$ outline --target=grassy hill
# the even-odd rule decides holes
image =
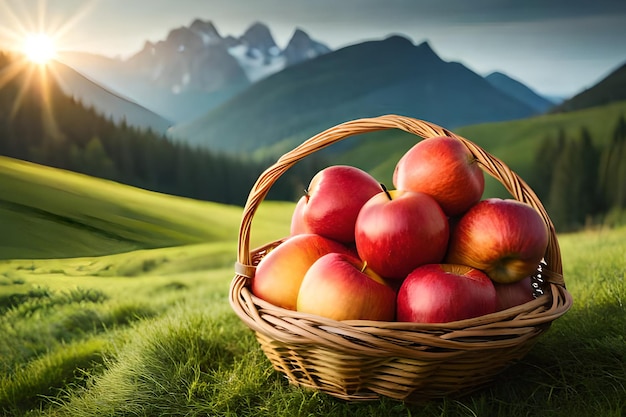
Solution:
[[[540,142],[548,135],[555,137],[560,129],[563,129],[568,137],[580,137],[581,127],[586,127],[597,145],[606,144],[610,138],[620,115],[626,114],[626,100],[598,107],[564,113],[549,114],[518,120],[472,125],[453,129],[454,132],[472,141],[500,159],[525,180],[529,176],[532,162]],[[355,141],[354,146],[349,146],[347,151],[340,153],[332,162],[352,164],[368,171],[381,181],[390,184],[393,171],[397,160],[420,139],[400,131],[391,130],[345,139],[349,141]],[[495,181],[488,180],[485,195],[506,196],[506,191]]]
[[[0,157],[0,259],[25,258],[54,258],[103,255],[141,249],[213,242],[236,242],[241,214],[241,207],[192,200],[148,191],[100,179],[4,157]],[[282,219],[291,214],[292,206],[288,203],[264,203],[258,215],[265,219],[267,230],[288,231],[282,226]],[[260,227],[260,239],[264,238],[264,229]]]

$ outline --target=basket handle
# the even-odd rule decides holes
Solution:
[[[250,235],[252,222],[255,212],[268,193],[271,187],[281,175],[301,159],[350,136],[388,129],[399,129],[425,139],[441,136],[453,137],[461,141],[472,153],[483,170],[500,182],[516,200],[529,204],[540,214],[549,230],[549,243],[544,257],[549,269],[544,275],[547,281],[565,287],[562,275],[562,266],[559,246],[554,226],[542,204],[536,195],[524,181],[501,161],[470,141],[444,128],[432,123],[404,116],[390,114],[376,117],[357,119],[339,124],[315,135],[281,157],[261,174],[251,189],[243,211],[239,234],[237,262],[235,268],[237,274],[249,277],[254,275],[250,249]]]

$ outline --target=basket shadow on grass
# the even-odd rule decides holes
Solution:
[[[500,412],[495,415],[610,415],[621,416],[626,410],[626,325],[623,307],[611,304],[589,308],[573,309],[553,324],[551,329],[543,335],[526,357],[503,372],[491,386],[474,395],[462,399],[473,404],[489,399],[494,402]]]

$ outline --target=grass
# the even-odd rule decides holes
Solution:
[[[167,233],[148,235],[156,248],[127,249],[125,240],[113,240],[102,256],[0,259],[0,415],[37,417],[138,416],[494,416],[623,416],[626,412],[626,227],[594,230],[560,236],[566,282],[575,300],[574,306],[543,335],[528,356],[503,373],[491,386],[468,397],[436,400],[418,406],[383,398],[372,402],[346,402],[316,391],[290,386],[284,377],[273,371],[253,335],[232,312],[227,299],[236,251],[237,209],[182,200],[107,183],[108,191],[98,198],[92,179],[44,169],[51,181],[37,175],[37,166],[27,165],[33,171],[18,178],[39,179],[44,197],[55,183],[71,177],[77,184],[65,183],[61,190],[77,199],[52,199],[49,207],[33,193],[28,201],[45,211],[85,213],[80,207],[89,207],[91,218],[106,218],[113,206],[134,208],[137,219],[152,213],[152,221],[174,231],[184,229],[200,218],[190,219],[194,211],[215,226],[197,224],[198,229],[215,227],[212,240],[167,246]],[[264,202],[253,222],[253,246],[285,236],[293,204]],[[61,226],[52,221],[41,226],[40,234],[63,231],[56,239],[28,240],[28,253],[41,253],[52,241],[62,248],[57,249],[68,256],[72,237],[90,234],[65,222]],[[111,228],[119,231],[129,225],[124,215]],[[129,231],[141,236],[144,224],[139,220]],[[5,178],[11,170],[0,171],[0,184],[11,184]],[[172,215],[172,208],[186,215]]]
[[[236,241],[242,208],[165,195],[57,169],[42,166],[0,156],[0,259],[29,258],[55,258],[104,255],[135,250],[212,242]],[[259,233],[279,228],[283,222],[275,220],[289,215],[292,209],[288,203],[266,203],[258,216],[264,220]]]
[[[17,283],[6,284],[16,294],[27,294],[2,311],[0,330],[6,337],[0,343],[3,373],[0,382],[0,409],[9,415],[40,416],[152,416],[165,415],[282,416],[315,415],[352,416],[380,415],[455,416],[487,415],[500,416],[622,416],[626,410],[626,288],[624,270],[626,247],[626,228],[562,235],[561,242],[567,284],[576,301],[571,311],[555,322],[525,359],[505,372],[491,387],[466,398],[437,400],[418,406],[386,399],[363,403],[347,403],[324,394],[290,386],[283,377],[274,372],[251,333],[230,310],[227,299],[232,267],[213,265],[185,271],[163,265],[145,274],[100,274],[100,269],[72,276],[89,258],[68,260],[64,272],[54,272],[58,260],[18,261],[0,264],[1,275],[13,275]],[[166,253],[174,260],[176,251],[156,249],[140,253],[147,259],[150,253],[155,259]],[[208,244],[192,248],[200,258],[209,258],[214,249]],[[114,263],[138,255],[131,253],[105,257]],[[35,268],[23,268],[35,261]]]

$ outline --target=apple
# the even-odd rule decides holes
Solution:
[[[291,234],[306,233],[318,234],[345,243],[354,242],[354,226],[360,209],[371,197],[381,191],[379,182],[366,172],[356,167],[344,165],[335,165],[322,169],[311,180],[305,195],[298,202],[291,219]]]
[[[513,307],[520,305],[533,300],[534,299],[531,278],[532,277],[528,276],[521,280],[513,283],[508,284],[494,283],[496,294],[497,303],[496,304],[496,311],[504,310]]]
[[[291,220],[290,229],[290,236],[301,234],[305,234],[309,233],[307,226],[302,220],[302,213],[307,203],[307,199],[306,196],[302,196],[298,201],[294,209]]]
[[[369,268],[363,261],[356,257],[340,253],[329,253],[319,258],[306,273],[299,292],[297,302],[297,311],[317,315],[336,320],[370,320],[391,321],[395,319],[396,293],[381,277]]]
[[[441,262],[445,255],[449,236],[448,220],[438,203],[426,193],[398,190],[384,190],[373,197],[362,207],[355,225],[355,242],[359,258],[367,262],[369,267],[384,278],[391,279],[402,279],[419,265]]]
[[[549,238],[548,229],[540,214],[531,206],[513,199],[490,198],[479,202],[467,211],[457,222],[451,233],[446,262],[468,265],[484,271],[493,281],[501,283],[510,283],[518,281],[534,273],[545,254]]]
[[[322,236],[311,234],[301,234],[288,238],[278,246],[267,253],[258,264],[254,276],[251,281],[251,290],[254,295],[274,305],[292,310],[296,309],[298,293],[305,274],[312,264],[320,257],[330,252],[352,253],[345,245]]]
[[[495,312],[496,308],[496,292],[493,282],[480,270],[463,265],[443,264],[428,264],[417,268],[409,274],[400,287],[397,297],[397,320],[404,322],[435,323],[442,323],[472,318]]]
[[[427,139],[419,142],[406,152],[397,163],[393,175],[393,184],[396,189],[407,190],[426,193],[434,197],[448,216],[455,216],[464,212],[480,200],[484,191],[484,174],[476,159],[466,146],[459,139],[443,136]]]

